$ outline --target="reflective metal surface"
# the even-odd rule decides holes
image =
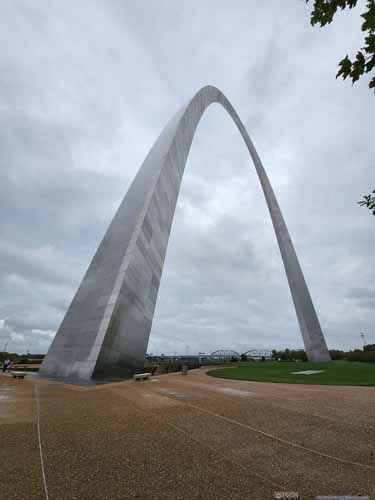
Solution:
[[[170,121],[150,151],[113,219],[81,283],[41,367],[40,373],[50,376],[81,380],[120,378],[128,378],[132,373],[142,370],[150,332],[174,211],[187,158],[195,131],[203,112],[211,103],[219,103],[225,108],[237,126],[246,144],[255,166],[268,206],[279,245],[308,358],[312,361],[330,361],[329,355],[323,334],[290,237],[272,188],[254,146],[239,117],[225,96],[216,87],[208,86],[201,89]]]

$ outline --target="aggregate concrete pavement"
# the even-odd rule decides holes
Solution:
[[[375,387],[345,387],[275,384],[219,379],[207,376],[204,369],[190,371],[188,375],[172,374],[155,377],[145,382],[128,381],[90,387],[81,387],[32,378],[19,381],[0,375],[0,427],[1,449],[0,492],[5,500],[116,500],[139,499],[145,500],[246,499],[272,499],[274,491],[298,491],[301,499],[312,499],[317,495],[371,495],[375,500]]]

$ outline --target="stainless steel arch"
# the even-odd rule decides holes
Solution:
[[[226,97],[216,87],[208,86],[201,89],[170,121],[150,151],[113,219],[82,281],[41,367],[40,372],[46,375],[87,381],[93,378],[125,378],[133,372],[142,369],[146,350],[174,212],[185,165],[195,131],[203,112],[212,103],[220,103],[233,119],[246,144],[255,166],[264,193],[278,241],[308,358],[312,361],[329,361],[330,357],[312,301],[289,234],[273,191],[260,159],[250,138],[238,115]]]

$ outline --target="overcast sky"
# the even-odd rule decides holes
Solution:
[[[368,90],[366,77],[354,85],[335,79],[339,59],[363,46],[359,15],[364,4],[349,12],[340,12],[332,25],[322,28],[309,26],[310,5],[301,0],[232,0],[163,0],[107,0],[29,1],[1,0],[0,11],[0,351],[8,340],[8,351],[45,353],[112,217],[148,151],[167,121],[199,88],[210,83],[223,91],[234,105],[254,141],[275,190],[293,240],[330,349],[361,347],[360,331],[367,335],[367,341],[375,343],[375,236],[375,216],[355,203],[375,187],[374,144],[374,95]],[[223,347],[242,352],[253,347],[302,347],[302,341],[272,225],[251,160],[229,116],[216,104],[205,113],[193,142],[174,219],[148,351],[155,353],[209,352]]]

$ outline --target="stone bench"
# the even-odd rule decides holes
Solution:
[[[24,379],[25,378],[25,374],[24,372],[12,371],[11,374],[13,378],[18,379],[16,378],[20,379]]]
[[[134,374],[133,376],[133,380],[139,381],[140,380],[146,380],[150,378],[151,377],[151,373],[143,373],[139,374]]]

